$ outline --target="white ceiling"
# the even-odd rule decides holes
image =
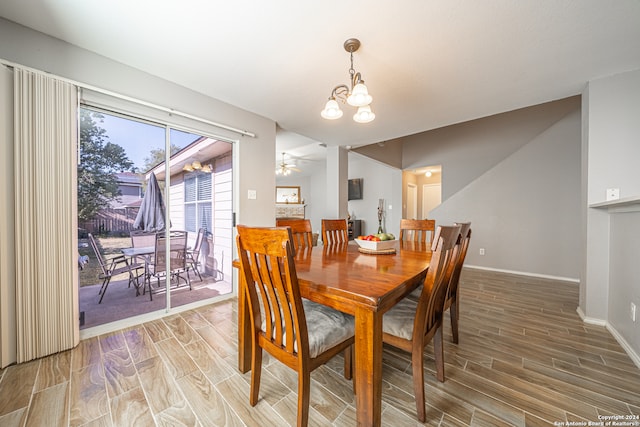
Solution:
[[[302,157],[319,143],[360,146],[578,94],[589,80],[640,68],[640,0],[368,0],[307,2],[298,0],[225,0],[1,0],[0,16],[276,121],[280,129],[276,161],[282,151],[292,151],[292,155]],[[345,115],[338,121],[323,120],[319,113],[335,85],[348,83],[349,56],[342,43],[353,36],[363,44],[354,55],[354,69],[361,72],[374,99],[372,106],[377,118],[367,125],[351,121],[352,107],[344,106]]]

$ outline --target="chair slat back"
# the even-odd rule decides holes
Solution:
[[[457,244],[460,233],[460,225],[440,226],[436,229],[434,240],[434,246],[429,267],[417,309],[414,326],[414,340],[418,339],[417,334],[425,334],[442,323],[443,309],[448,287],[455,265],[459,248]]]
[[[436,224],[435,220],[424,219],[424,220],[401,219],[400,226],[400,232],[399,241],[408,240],[417,242],[433,244],[436,228]],[[427,235],[430,238],[427,240]]]
[[[447,294],[447,299],[451,299],[456,295],[461,272],[469,246],[471,234],[471,222],[466,222],[464,223],[455,223],[456,225],[460,225],[460,233],[459,250],[455,267],[452,274]]]
[[[186,270],[186,257],[187,233],[183,231],[171,231],[169,237],[170,244],[169,257],[169,265],[170,271],[182,270]],[[152,259],[154,273],[166,272],[166,264],[167,260],[166,249],[167,238],[163,231],[155,235],[155,248],[153,260]]]
[[[308,353],[308,332],[295,269],[291,229],[287,227],[266,228],[262,227],[249,227],[238,225],[237,243],[242,275],[254,330],[260,331],[261,343],[280,354],[287,352],[289,359]]]
[[[276,227],[290,227],[291,229],[294,247],[296,251],[300,248],[311,247],[313,244],[312,227],[309,219],[276,219]]]
[[[322,219],[322,236],[324,245],[330,244],[343,243],[347,243],[348,241],[347,221],[344,219]]]
[[[204,228],[200,228],[197,235],[193,250],[191,251],[195,254],[199,255],[206,233],[206,229]]]
[[[88,236],[89,241],[92,248],[100,266],[103,275],[105,276],[109,275],[109,268],[106,260],[102,254],[94,237],[90,232]]]
[[[145,247],[151,247],[155,245],[156,236],[156,232],[150,232],[138,230],[134,230],[130,232],[131,242],[132,247],[136,248]]]

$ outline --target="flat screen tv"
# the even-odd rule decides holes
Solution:
[[[358,200],[363,199],[363,178],[357,179],[348,179],[348,200]]]

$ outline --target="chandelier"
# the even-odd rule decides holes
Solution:
[[[360,72],[356,72],[353,66],[353,52],[357,51],[360,46],[360,40],[353,38],[344,41],[344,49],[350,53],[350,67],[349,71],[350,79],[350,87],[343,84],[337,86],[332,90],[331,95],[324,108],[321,112],[321,116],[326,119],[333,120],[342,117],[343,113],[339,106],[337,100],[359,108],[353,116],[354,121],[361,123],[367,123],[373,121],[375,116],[370,107],[372,100],[365,85]]]

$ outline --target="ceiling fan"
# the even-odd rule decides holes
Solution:
[[[279,166],[279,167],[276,168],[276,175],[280,175],[285,176],[290,175],[292,171],[298,172],[302,171],[294,165],[296,164],[289,164],[285,162],[285,154],[283,151],[282,156],[282,161]]]

